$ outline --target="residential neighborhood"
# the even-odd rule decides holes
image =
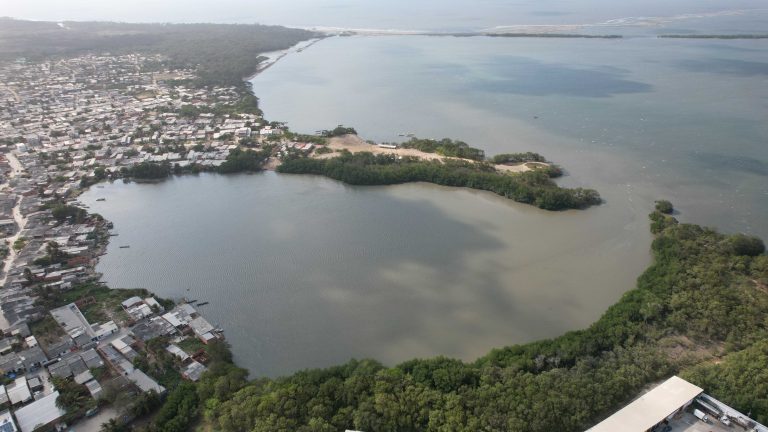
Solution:
[[[127,170],[145,163],[167,166],[176,173],[212,170],[224,163],[232,150],[276,142],[278,151],[311,150],[313,145],[285,140],[282,126],[264,122],[255,106],[243,107],[243,90],[235,87],[196,88],[190,84],[195,75],[188,70],[159,69],[162,57],[137,55],[103,56],[86,55],[76,58],[29,63],[22,59],[0,68],[0,224],[2,268],[0,298],[0,423],[4,430],[28,432],[42,428],[62,428],[95,415],[102,406],[114,405],[122,423],[131,420],[140,404],[166,392],[168,384],[181,380],[198,381],[207,369],[207,346],[223,339],[223,331],[206,320],[192,302],[158,299],[145,290],[111,290],[102,283],[94,267],[113,234],[111,223],[92,213],[76,200],[80,192],[100,181],[128,177]]]

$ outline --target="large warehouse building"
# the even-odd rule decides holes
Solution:
[[[703,389],[677,376],[674,376],[641,396],[603,421],[591,428],[586,432],[699,432],[732,431],[731,425],[738,425],[744,430],[759,432],[768,432],[768,428],[756,422],[745,415],[709,396],[703,393]]]

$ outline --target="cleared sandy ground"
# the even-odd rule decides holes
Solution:
[[[330,158],[337,156],[336,152],[345,149],[353,153],[362,152],[370,152],[376,154],[393,154],[401,156],[412,156],[428,160],[461,159],[442,156],[434,153],[428,153],[413,149],[397,148],[399,149],[388,149],[366,143],[363,139],[356,135],[346,135],[344,136],[331,138],[326,146],[334,151],[334,153],[318,154],[313,154],[312,157],[321,159]],[[530,171],[537,163],[523,163],[514,165],[495,165],[495,168],[500,171],[513,172],[521,172]],[[475,162],[468,159],[462,159],[471,162]]]

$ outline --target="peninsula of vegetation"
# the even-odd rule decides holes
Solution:
[[[533,153],[507,154],[495,156],[491,161],[486,161],[483,151],[472,147],[463,142],[448,139],[434,140],[414,138],[399,146],[406,150],[404,154],[398,152],[398,146],[392,145],[377,146],[361,144],[343,147],[336,156],[322,151],[317,158],[296,152],[283,159],[276,171],[283,173],[323,175],[349,184],[360,185],[386,185],[413,182],[427,182],[445,186],[464,187],[489,191],[521,203],[531,204],[546,210],[580,209],[601,203],[600,195],[595,190],[579,188],[571,189],[558,187],[551,178],[562,175],[562,170],[555,165],[550,164],[540,155]],[[366,147],[377,147],[377,152],[366,151]]]

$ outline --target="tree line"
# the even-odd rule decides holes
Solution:
[[[534,171],[512,174],[499,173],[489,164],[457,160],[429,161],[411,157],[398,157],[394,155],[363,152],[353,154],[347,151],[334,158],[326,159],[317,159],[297,157],[284,160],[277,170],[282,173],[323,175],[352,185],[386,185],[410,182],[427,182],[446,186],[465,187],[489,191],[519,202],[531,204],[546,210],[556,210],[584,208],[601,203],[600,195],[595,190],[579,188],[571,189],[558,187],[550,178],[548,172]]]
[[[491,161],[496,164],[510,164],[530,162],[537,162],[546,163],[547,161],[545,157],[540,154],[532,152],[525,152],[521,153],[505,153],[496,155],[491,158]]]

